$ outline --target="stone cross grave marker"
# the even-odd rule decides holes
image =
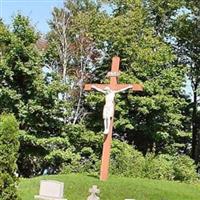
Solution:
[[[90,196],[88,196],[87,200],[100,200],[100,198],[96,195],[100,193],[100,191],[95,184],[94,186],[93,184],[92,188],[89,189],[89,193],[91,193]]]

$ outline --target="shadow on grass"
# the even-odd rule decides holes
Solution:
[[[91,177],[99,180],[99,175],[97,174],[87,174],[88,177]]]

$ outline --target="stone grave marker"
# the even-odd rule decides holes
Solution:
[[[100,191],[95,184],[94,186],[93,184],[92,188],[89,189],[89,193],[91,193],[90,196],[88,196],[87,200],[100,200],[100,198],[96,195],[100,193]]]
[[[46,180],[41,180],[40,182],[40,186],[39,195],[35,195],[34,197],[35,199],[46,200],[68,200],[63,198],[64,187],[64,183],[58,181]]]

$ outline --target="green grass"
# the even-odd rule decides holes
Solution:
[[[174,182],[166,181],[161,181],[145,179],[139,179],[116,177],[114,176],[110,177],[108,181],[104,182],[99,181],[96,177],[89,176],[77,174],[70,174],[68,175],[61,175],[43,176],[30,179],[20,179],[19,192],[22,200],[33,200],[34,195],[38,194],[39,190],[39,184],[40,180],[56,180],[64,182],[65,186],[64,197],[70,200],[86,200],[88,195],[88,189],[93,185],[97,185],[100,189],[100,200],[123,200],[126,198],[132,198],[138,200],[200,200],[200,184],[190,184]]]

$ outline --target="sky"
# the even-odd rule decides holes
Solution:
[[[49,29],[47,22],[51,17],[51,12],[54,6],[55,7],[62,7],[63,5],[64,0],[0,0],[0,17],[3,18],[3,19],[6,24],[10,24],[12,20],[12,16],[13,16],[18,12],[20,11],[23,15],[28,16],[29,16],[32,21],[32,23],[36,26],[39,31],[43,33],[47,33]]]

